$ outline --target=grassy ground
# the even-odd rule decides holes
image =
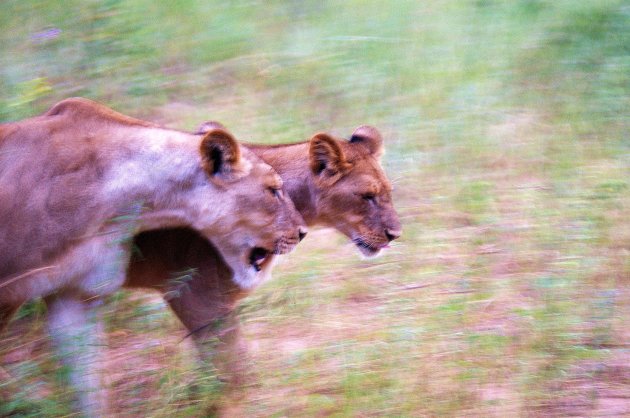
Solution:
[[[593,416],[630,414],[630,151],[628,110],[630,106],[630,3],[616,0],[414,1],[242,1],[66,1],[62,7],[53,2],[4,0],[0,17],[0,121],[29,117],[67,96],[80,95],[99,100],[124,112],[187,130],[210,118],[223,121],[240,139],[270,143],[299,141],[322,129],[346,136],[357,126],[368,122],[382,129],[386,137],[385,167],[396,188],[395,201],[403,222],[404,235],[388,254],[376,260],[362,261],[345,239],[330,231],[316,231],[275,269],[275,278],[243,303],[241,315],[253,358],[253,371],[258,381],[236,394],[226,392],[213,376],[198,376],[193,367],[190,344],[173,314],[153,295],[119,293],[108,303],[109,373],[119,416],[202,416],[209,404],[222,416]],[[0,405],[0,415],[57,416],[69,413],[62,373],[51,358],[41,303],[27,305],[0,344],[1,364],[20,389],[11,404]]]

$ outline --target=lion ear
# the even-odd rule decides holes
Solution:
[[[309,155],[311,171],[318,176],[323,176],[329,178],[336,177],[349,169],[350,165],[346,160],[342,149],[337,141],[326,133],[318,133],[310,139]]]
[[[223,175],[224,176],[233,172],[240,161],[241,153],[240,147],[236,140],[230,133],[223,129],[214,128],[204,134],[200,147],[200,151],[204,170],[211,176]]]
[[[225,126],[220,123],[221,122],[215,121],[206,121],[201,124],[194,133],[196,135],[201,135],[205,134],[214,129],[217,129],[226,130]]]
[[[384,152],[383,141],[381,134],[376,128],[368,125],[363,125],[354,130],[349,141],[353,144],[360,144],[366,148],[370,154],[376,158],[380,158]]]

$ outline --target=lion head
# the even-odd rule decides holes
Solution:
[[[208,209],[215,210],[220,206],[223,214],[218,222],[213,222],[210,237],[233,272],[235,281],[245,289],[263,280],[270,274],[273,255],[289,253],[305,235],[307,231],[304,221],[292,202],[283,192],[283,181],[273,168],[246,148],[239,146],[234,138],[219,123],[211,122],[209,128],[204,134],[201,144],[202,165],[214,183],[222,188],[222,203]],[[203,234],[205,228],[192,226]]]
[[[383,143],[382,136],[376,128],[369,126],[360,126],[352,134],[349,140],[337,139],[326,133],[315,134],[309,141],[309,160],[311,173],[314,178],[315,191],[314,195],[318,221],[335,228],[350,238],[364,256],[375,256],[393,240],[401,235],[401,226],[392,202],[392,187],[381,166],[380,159],[383,153]]]

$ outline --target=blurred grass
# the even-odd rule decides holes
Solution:
[[[226,416],[392,416],[621,415],[628,412],[629,361],[630,273],[630,142],[628,138],[630,99],[630,6],[627,1],[514,0],[365,2],[341,1],[82,1],[52,2],[4,0],[0,18],[0,122],[32,116],[67,96],[79,95],[102,101],[122,112],[190,130],[206,119],[222,120],[240,139],[261,142],[295,142],[324,129],[346,137],[358,124],[371,123],[385,132],[387,149],[384,165],[395,186],[396,203],[405,227],[403,237],[385,257],[362,262],[344,238],[327,231],[316,232],[276,269],[275,279],[245,301],[241,314],[254,356],[253,367],[261,383],[244,389],[241,398],[231,399],[209,375],[202,389],[192,394],[189,383],[199,378],[188,358],[181,328],[163,304],[128,293],[119,293],[108,306],[112,358],[130,366],[112,379],[121,415],[200,416],[207,403],[218,402]],[[27,348],[26,359],[5,366],[24,389],[11,405],[0,405],[0,414],[16,413],[25,416],[58,416],[68,412],[62,386],[46,374],[56,368],[42,339],[41,307],[29,304],[0,348],[5,357]]]

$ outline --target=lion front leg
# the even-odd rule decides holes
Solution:
[[[195,275],[191,281],[184,287],[179,289],[175,297],[169,292],[165,292],[165,298],[175,313],[189,332],[198,350],[200,361],[204,372],[218,372],[220,379],[234,385],[240,384],[244,382],[250,364],[246,344],[242,337],[240,324],[234,309],[236,302],[236,295],[224,288],[219,290],[215,282],[206,284],[203,275]]]
[[[7,327],[10,321],[15,313],[18,309],[20,305],[10,305],[4,306],[0,305],[0,336]]]
[[[97,236],[78,247],[68,258],[66,269],[76,275],[66,287],[44,298],[48,308],[48,326],[58,357],[68,372],[68,381],[75,393],[75,406],[84,416],[95,417],[107,415],[107,397],[101,383],[101,366],[103,339],[103,328],[100,317],[102,298],[119,289],[123,285],[125,268],[130,257],[124,234],[116,230],[114,234]]]
[[[16,392],[16,389],[14,385],[12,376],[0,365],[0,402],[7,400],[11,397],[12,394]],[[19,307],[19,306],[10,305],[4,306],[0,305],[0,338],[1,338],[11,319]]]
[[[63,295],[59,294],[45,298],[48,309],[48,327],[54,343],[56,351],[62,363],[68,370],[68,380],[75,393],[75,405],[82,414],[89,417],[99,417],[107,414],[107,405],[105,392],[101,385],[100,362],[102,353],[100,348],[102,344],[102,326],[99,316],[99,310],[100,301],[85,302],[78,298],[71,295]]]
[[[225,316],[215,320],[212,328],[205,331],[197,331],[192,334],[193,339],[198,350],[201,362],[207,364],[206,367],[215,367],[218,374],[218,378],[233,387],[237,387],[246,383],[249,369],[251,364],[246,342],[242,336],[240,323],[235,313],[231,312]]]

